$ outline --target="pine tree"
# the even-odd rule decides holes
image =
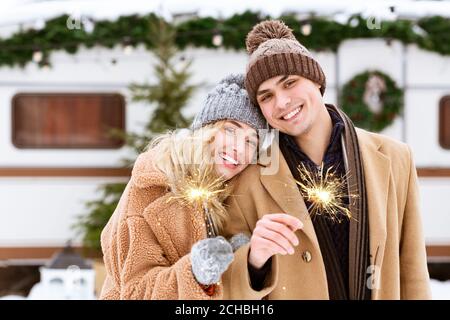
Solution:
[[[156,58],[156,62],[154,66],[154,73],[157,81],[152,84],[132,84],[130,88],[132,95],[132,101],[144,103],[156,107],[151,117],[146,125],[143,133],[122,132],[117,130],[112,130],[111,134],[124,140],[127,146],[133,150],[134,159],[123,159],[124,165],[131,167],[137,157],[145,148],[151,139],[157,134],[172,129],[188,127],[192,119],[185,118],[181,112],[198,86],[189,84],[188,83],[192,74],[188,71],[193,61],[182,59],[181,64],[176,62],[179,52],[175,45],[176,31],[161,18],[155,18],[149,20],[149,40],[153,45],[151,50]],[[126,184],[122,183],[114,183],[100,186],[101,195],[99,199],[87,202],[86,207],[89,212],[85,215],[79,216],[74,228],[82,236],[84,248],[100,252],[100,238],[101,232],[113,213],[125,188]]]

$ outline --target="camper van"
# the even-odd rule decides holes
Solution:
[[[151,83],[155,81],[153,72],[154,56],[142,46],[133,48],[117,46],[110,49],[95,47],[90,49],[82,48],[74,55],[61,51],[50,54],[51,66],[38,66],[40,55],[36,53],[35,60],[24,67],[0,67],[0,263],[5,266],[44,265],[71,240],[75,248],[81,248],[81,241],[72,228],[78,216],[87,213],[85,203],[99,198],[99,186],[113,182],[128,182],[132,168],[122,166],[122,160],[133,156],[133,152],[121,141],[104,134],[110,127],[140,134],[151,117],[153,106],[133,101],[129,87],[133,83]],[[445,257],[450,258],[450,207],[448,203],[450,195],[450,58],[396,41],[386,41],[382,39],[357,39],[343,42],[336,52],[312,52],[326,73],[327,87],[324,98],[326,102],[338,105],[342,86],[357,74],[370,70],[377,70],[389,75],[404,92],[404,108],[391,124],[380,133],[407,143],[412,149],[420,183],[421,210],[429,260]],[[231,72],[243,72],[248,58],[246,52],[218,48],[214,49],[188,48],[181,53],[177,61],[192,60],[192,83],[202,84],[182,112],[191,117],[199,110],[207,91],[224,76]]]

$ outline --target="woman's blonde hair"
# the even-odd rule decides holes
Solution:
[[[218,181],[222,183],[223,192],[221,192],[209,202],[208,208],[213,224],[214,231],[218,234],[224,225],[227,214],[224,204],[226,197],[230,194],[231,184],[226,182],[219,176],[214,167],[214,157],[210,145],[214,140],[216,134],[223,126],[226,121],[224,120],[203,127],[197,130],[187,132],[179,131],[172,131],[155,137],[146,148],[147,150],[151,149],[154,156],[154,167],[166,176],[170,190],[175,195],[179,195],[182,191],[182,187],[181,183],[196,176],[199,172],[210,181]]]

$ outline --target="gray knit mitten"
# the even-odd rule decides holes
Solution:
[[[194,244],[191,250],[191,261],[193,274],[199,283],[205,285],[210,285],[219,282],[220,278],[234,258],[232,247],[225,238],[219,236],[214,238],[209,238],[201,240]]]
[[[237,233],[239,234],[236,234],[230,238],[229,242],[231,245],[233,249],[233,253],[234,252],[240,248],[242,246],[250,242],[250,238],[246,234],[242,233]]]

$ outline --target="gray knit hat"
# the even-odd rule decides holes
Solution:
[[[263,82],[273,77],[283,75],[299,75],[321,85],[320,91],[323,96],[326,85],[326,77],[319,63],[315,60],[311,54],[295,37],[291,29],[281,21],[277,20],[266,20],[254,26],[247,36],[246,41],[246,45],[250,58],[247,67],[245,82],[245,86],[252,102],[256,104],[256,94],[259,87]]]
[[[266,129],[266,121],[259,109],[252,104],[244,87],[244,78],[243,74],[230,74],[220,81],[218,85],[208,94],[204,105],[202,109],[196,116],[191,127],[194,131],[206,125],[222,120],[236,120],[247,124],[256,130],[262,129]]]

